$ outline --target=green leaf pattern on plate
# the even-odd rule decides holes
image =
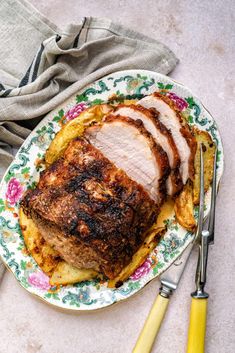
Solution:
[[[30,292],[35,294],[49,303],[62,308],[77,310],[90,310],[102,308],[129,297],[138,291],[154,278],[164,271],[182,252],[193,239],[193,234],[185,230],[177,224],[174,218],[164,220],[168,228],[167,233],[147,259],[148,270],[138,272],[138,276],[131,276],[120,288],[114,289],[107,288],[107,283],[102,282],[97,279],[71,285],[50,288],[47,276],[42,273],[33,259],[26,251],[18,222],[19,201],[12,205],[6,199],[7,188],[12,179],[16,179],[25,190],[35,187],[44,165],[37,166],[37,161],[43,159],[45,152],[54,136],[59,131],[67,113],[77,105],[88,107],[95,104],[100,104],[104,102],[121,102],[125,99],[139,99],[152,92],[158,91],[166,95],[170,94],[184,103],[182,113],[190,124],[195,124],[200,128],[210,132],[214,140],[218,145],[218,172],[220,177],[223,169],[223,151],[219,134],[215,122],[199,101],[192,94],[188,89],[165,76],[147,71],[133,70],[118,72],[108,76],[90,85],[49,114],[43,120],[28,138],[20,149],[15,159],[7,171],[1,184],[0,199],[0,254],[4,261],[14,274],[19,283]],[[197,208],[194,213],[197,215]]]

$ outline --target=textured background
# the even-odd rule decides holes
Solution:
[[[235,220],[234,216],[235,200],[235,143],[234,97],[235,93],[235,2],[231,0],[218,0],[213,2],[202,0],[177,1],[157,0],[102,1],[72,0],[29,0],[33,5],[52,21],[62,28],[67,24],[78,21],[81,16],[108,17],[165,43],[176,53],[181,62],[171,76],[189,87],[203,102],[215,118],[219,126],[224,143],[226,161],[226,168],[218,199],[216,233],[215,245],[210,249],[207,290],[210,294],[209,301],[206,346],[206,353],[235,353],[235,337],[234,333],[235,323],[235,277],[235,255],[234,238]],[[58,312],[35,299],[20,287],[10,273],[6,273],[0,289],[0,328],[1,336],[0,353],[68,353],[130,353],[159,288],[159,283],[156,279],[140,293],[127,301],[103,311],[91,314],[69,315]],[[190,294],[194,288],[194,273],[197,252],[193,252],[179,287],[171,300],[170,306],[153,351],[159,353],[181,353],[185,351],[190,304]]]

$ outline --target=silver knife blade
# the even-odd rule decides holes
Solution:
[[[184,270],[186,265],[194,243],[192,241],[187,247],[184,251],[182,255],[176,259],[172,265],[160,276],[160,280],[161,284],[160,293],[163,296],[168,298],[177,287]]]

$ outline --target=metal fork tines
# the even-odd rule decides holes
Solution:
[[[204,163],[203,150],[203,146],[201,143],[200,150],[200,191],[199,214],[197,231],[195,241],[199,246],[199,253],[196,274],[196,291],[192,293],[192,297],[197,298],[208,298],[208,293],[204,292],[204,288],[206,283],[206,274],[208,254],[208,250],[209,244],[214,243],[214,234],[215,216],[216,194],[216,168],[217,146],[215,152],[213,170],[213,175],[211,195],[210,210],[208,222],[208,226],[204,226]]]

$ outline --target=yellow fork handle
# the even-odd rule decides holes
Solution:
[[[163,320],[169,301],[169,299],[164,297],[159,294],[156,299],[147,318],[139,337],[133,350],[133,353],[150,353],[157,334],[160,328],[162,320]]]
[[[206,328],[207,306],[207,298],[192,298],[190,317],[189,329],[188,336],[188,340],[187,353],[204,353],[204,347]]]

